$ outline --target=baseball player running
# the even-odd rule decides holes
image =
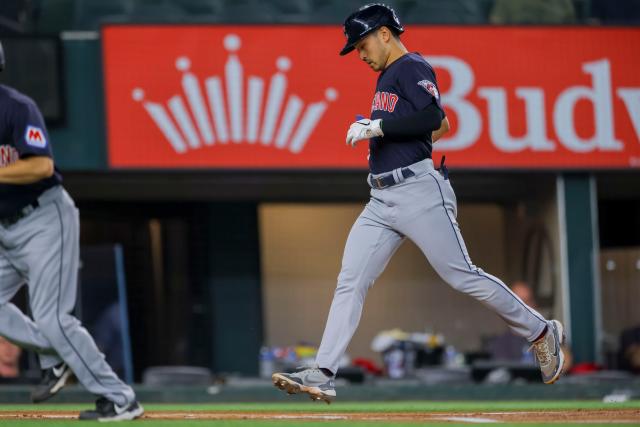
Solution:
[[[130,420],[143,415],[143,408],[136,400],[133,390],[117,377],[88,333],[71,313],[75,305],[79,255],[79,213],[71,198],[61,185],[61,175],[54,165],[49,138],[41,113],[31,99],[12,88],[0,84],[0,334],[17,345],[38,351],[44,378],[32,394],[32,400],[37,403],[48,399],[62,388],[73,373],[85,388],[100,397],[96,403],[96,409],[82,412],[79,419],[107,421]],[[28,284],[30,306],[33,316],[33,321],[9,301],[24,283]],[[4,53],[0,44],[0,71],[5,67]]]
[[[370,200],[354,224],[347,240],[337,285],[315,366],[302,368],[290,373],[275,373],[271,376],[275,386],[289,394],[308,393],[312,399],[330,402],[336,395],[334,380],[340,358],[344,353],[359,323],[366,294],[403,241],[408,238],[416,244],[442,279],[455,289],[476,299],[500,316],[514,332],[531,342],[545,383],[554,383],[562,372],[564,356],[560,346],[564,339],[563,327],[558,320],[548,321],[511,292],[503,282],[472,264],[456,221],[457,201],[444,164],[436,171],[431,158],[432,144],[450,129],[442,107],[434,69],[421,55],[407,52],[399,37],[404,30],[394,11],[383,4],[368,4],[346,18],[344,25],[346,44],[339,54],[344,55],[355,49],[361,59],[374,71],[380,73],[373,99],[370,119],[363,118],[351,124],[346,137],[346,145],[355,146],[359,141],[369,139],[369,169]]]

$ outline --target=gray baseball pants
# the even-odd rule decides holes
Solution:
[[[536,311],[524,304],[502,281],[473,265],[468,253],[457,222],[457,202],[451,183],[435,170],[431,158],[408,166],[416,175],[405,179],[399,169],[392,171],[396,184],[383,189],[372,188],[370,200],[351,229],[344,251],[341,270],[321,344],[316,359],[317,366],[337,372],[339,361],[346,349],[359,323],[367,291],[383,271],[394,253],[406,238],[412,240],[420,249],[440,277],[456,290],[467,294],[478,300],[501,317],[516,334],[532,342],[543,332],[547,321]],[[368,181],[386,174],[370,175]]]
[[[68,364],[80,382],[88,391],[105,397],[119,405],[124,405],[135,401],[135,395],[132,389],[117,377],[87,331],[71,313],[76,304],[77,279],[79,263],[79,213],[72,199],[60,185],[44,192],[38,199],[40,206],[18,222],[8,227],[0,226],[0,335],[22,347],[40,352],[42,369],[47,369],[63,360]],[[9,302],[24,283],[28,285],[30,306],[33,316],[33,320],[26,316],[14,305]]]

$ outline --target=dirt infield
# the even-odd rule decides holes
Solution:
[[[147,420],[263,420],[328,421],[332,420],[341,421],[368,421],[439,422],[458,422],[481,423],[501,422],[554,423],[640,423],[640,409],[621,409],[619,410],[583,410],[541,411],[485,412],[400,412],[378,413],[322,413],[318,412],[300,413],[264,412],[176,411],[149,411],[143,418]],[[48,420],[75,419],[79,413],[68,411],[40,411],[10,412],[0,412],[0,420],[27,420],[31,419]]]

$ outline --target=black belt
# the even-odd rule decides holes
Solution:
[[[378,189],[382,189],[387,188],[396,184],[393,172],[388,174],[380,177],[373,178],[375,177],[370,177],[370,183],[373,188]],[[415,174],[410,168],[406,167],[400,170],[400,172],[405,179],[411,177],[415,176]]]
[[[40,206],[38,200],[35,200],[27,205],[16,212],[7,216],[0,218],[0,224],[6,228],[13,225],[22,219],[27,216]]]

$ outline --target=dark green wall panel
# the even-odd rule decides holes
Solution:
[[[596,280],[594,276],[594,259],[595,233],[592,208],[592,185],[595,185],[588,174],[564,174],[564,181],[565,217],[567,246],[571,332],[571,345],[575,363],[596,361],[596,329],[595,306],[594,291]]]
[[[258,375],[258,355],[263,339],[263,326],[258,229],[257,205],[253,203],[239,203],[237,204],[211,204],[209,210],[209,281],[211,316],[211,331],[213,339],[212,364],[213,369],[218,372],[235,372],[248,375]]]
[[[63,39],[64,73],[64,82],[66,109],[66,121],[63,125],[50,129],[51,137],[57,166],[63,171],[68,170],[100,170],[106,168],[105,121],[100,40],[90,35],[86,38]]]

